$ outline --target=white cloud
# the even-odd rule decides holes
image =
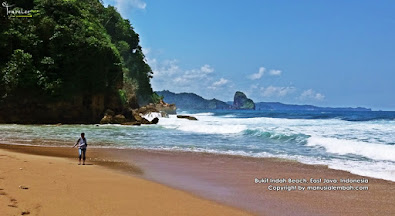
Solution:
[[[149,54],[151,50],[150,48],[142,48],[142,51],[145,56]]]
[[[210,65],[206,64],[204,65],[198,69],[196,69],[186,70],[182,76],[182,79],[187,80],[193,81],[197,79],[203,79],[208,77],[208,75],[214,72],[214,70]]]
[[[154,58],[147,57],[147,62],[153,71],[153,79],[151,79],[151,84],[154,91],[167,90],[178,93],[181,92],[193,92],[205,98],[213,98],[213,94],[217,98],[227,98],[233,95],[233,85],[231,81],[224,78],[214,79],[216,75],[215,70],[210,64],[204,64],[196,68],[186,70],[182,68],[177,60],[168,60],[160,61]]]
[[[249,87],[254,90],[258,88],[259,88],[259,84],[253,84]]]
[[[146,58],[146,60],[148,64],[151,68],[154,74],[154,76],[159,77],[165,77],[172,76],[176,74],[181,72],[181,71],[177,63],[177,60],[173,59],[174,60],[166,60],[159,63],[154,57],[154,59]]]
[[[213,86],[222,86],[228,83],[230,81],[223,78],[220,79],[220,80],[213,83]]]
[[[150,66],[154,74],[151,83],[154,90],[168,90],[176,92],[193,92],[197,93],[202,90],[212,86],[216,87],[220,87],[226,84],[227,80],[223,79],[213,83],[214,71],[216,70],[208,64],[205,64],[197,68],[185,70],[179,66],[179,62],[175,59],[171,60],[158,61],[157,59],[147,57],[147,62]]]
[[[270,86],[266,87],[262,87],[260,88],[262,96],[267,97],[283,97],[294,92],[296,89],[293,87],[283,87]]]
[[[116,4],[116,7],[120,9],[120,10],[124,8],[132,9],[133,8],[141,9],[145,9],[147,5],[146,2],[145,2],[141,0],[115,0]]]
[[[275,69],[269,71],[269,73],[270,75],[277,76],[281,75],[282,71],[280,70],[273,70]]]
[[[219,77],[214,67],[209,64],[203,64],[193,68],[183,68],[182,64],[176,59],[159,60],[163,55],[162,51],[148,48],[143,50],[143,52],[146,56],[145,61],[151,68],[153,72],[153,77],[151,80],[151,85],[154,91],[168,90],[176,93],[183,92],[193,92],[205,98],[213,98],[213,97],[221,99],[232,97],[234,93],[234,85],[232,81],[227,79],[224,77]]]
[[[264,67],[260,67],[258,72],[250,75],[250,76],[247,77],[252,80],[257,80],[262,78],[265,73],[266,69]],[[272,76],[280,76],[282,73],[282,71],[280,70],[271,69],[268,74]]]
[[[325,99],[325,96],[323,94],[315,92],[313,89],[308,89],[310,90],[306,90],[300,95],[299,99],[303,100],[307,100],[311,99],[321,101]]]
[[[260,67],[258,73],[251,74],[249,77],[249,79],[254,80],[260,79],[264,74],[264,73],[266,69],[264,67]]]
[[[204,73],[208,74],[214,72],[214,70],[210,65],[206,64],[202,66],[200,70]]]
[[[229,83],[229,80],[222,78],[218,79],[220,80],[214,82],[211,86],[207,87],[210,89],[215,89],[219,87],[222,87]]]
[[[145,10],[145,9],[147,5],[145,1],[143,0],[104,0],[104,3],[108,5],[114,5],[117,9],[123,16],[123,17],[127,17],[128,16],[131,10],[136,9]]]

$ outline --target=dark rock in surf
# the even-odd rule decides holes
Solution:
[[[157,124],[159,122],[159,118],[155,117],[151,122],[151,124]]]
[[[177,115],[177,118],[185,119],[192,120],[198,120],[196,117],[184,115]]]

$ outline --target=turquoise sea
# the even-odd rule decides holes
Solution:
[[[177,110],[179,114],[189,114],[197,117],[199,121],[191,121],[184,119],[177,119],[174,114],[167,118],[160,118],[159,124],[138,126],[104,125],[24,125],[6,124],[0,125],[0,143],[51,146],[72,146],[81,132],[85,132],[90,147],[105,148],[132,148],[153,149],[173,151],[188,151],[238,155],[253,157],[275,157],[296,160],[303,163],[328,165],[330,168],[349,171],[356,174],[395,181],[395,112],[334,112],[300,111],[209,111]],[[152,118],[158,115],[152,114],[146,118]]]

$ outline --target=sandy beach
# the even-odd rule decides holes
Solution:
[[[395,182],[388,181],[354,175],[347,172],[329,169],[325,166],[307,165],[292,161],[268,158],[250,158],[246,157],[200,153],[117,149],[90,148],[88,152],[87,166],[77,166],[76,149],[57,147],[41,147],[6,145],[0,145],[1,151],[0,175],[1,201],[0,208],[5,209],[6,215],[19,215],[24,211],[29,211],[31,215],[83,215],[89,212],[93,215],[246,215],[250,213],[258,215],[392,215],[395,211]],[[365,190],[324,191],[320,190],[287,190],[286,186],[342,186],[365,187]],[[365,179],[369,183],[311,183],[309,179]],[[255,179],[286,179],[287,183],[255,183]],[[288,179],[306,179],[308,183],[288,183]],[[269,190],[269,185],[282,187],[281,191]],[[20,189],[19,186],[25,186],[30,189]]]
[[[182,191],[177,190],[152,182],[128,175],[118,173],[90,163],[85,166],[78,166],[76,161],[64,158],[32,155],[12,152],[0,149],[0,215],[77,215],[249,215],[246,212],[205,200]]]
[[[0,216],[32,215],[37,216],[212,216],[254,215],[263,216],[395,216],[395,60],[395,1],[164,1],[130,0],[2,0],[0,11]]]

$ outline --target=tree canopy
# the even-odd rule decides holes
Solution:
[[[111,6],[105,7],[97,0],[20,0],[16,1],[7,1],[16,8],[36,11],[31,18],[8,17],[3,7],[0,12],[2,20],[0,31],[0,104],[20,99],[21,97],[55,101],[66,100],[76,95],[109,94],[119,98],[119,92],[126,83],[135,87],[126,89],[123,91],[134,91],[126,95],[135,94],[141,103],[151,102],[153,93],[150,83],[152,76],[152,70],[145,61],[145,57],[139,44],[139,37],[128,20],[122,18],[115,8]]]

